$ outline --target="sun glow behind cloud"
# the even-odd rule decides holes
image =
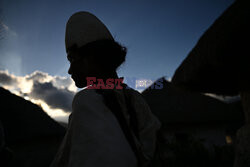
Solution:
[[[42,100],[40,100],[30,99],[30,101],[42,107],[45,112],[50,116],[51,116],[51,117],[56,119],[58,117],[65,117],[69,116],[69,113],[66,112],[61,109],[54,109],[52,108],[48,105]]]
[[[62,120],[67,120],[66,117],[68,117],[71,111],[71,104],[73,97],[77,90],[73,82],[70,78],[58,76],[52,76],[44,72],[36,71],[29,75],[21,76],[16,76],[11,74],[7,71],[0,71],[0,86],[11,91],[13,93],[40,106],[48,115],[57,120],[57,118],[66,118]]]

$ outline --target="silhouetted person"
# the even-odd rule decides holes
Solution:
[[[141,164],[140,156],[136,150],[140,149],[144,159],[150,160],[154,155],[156,143],[156,132],[160,126],[159,120],[155,118],[140,93],[132,89],[128,89],[127,85],[121,83],[122,79],[117,77],[116,69],[125,61],[126,49],[114,40],[111,34],[104,24],[97,18],[93,15],[87,12],[78,12],[71,16],[67,23],[65,40],[67,56],[70,63],[69,73],[75,82],[76,86],[80,88],[87,87],[76,94],[72,104],[72,112],[70,116],[68,130],[56,157],[51,166],[56,167],[137,167],[140,161]]]

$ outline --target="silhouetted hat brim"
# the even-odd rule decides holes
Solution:
[[[250,86],[249,78],[250,70],[250,55],[249,46],[250,32],[250,2],[246,0],[238,0],[227,9],[201,37],[196,45],[175,72],[172,81],[175,84],[194,91],[227,95],[233,95],[238,94],[238,91],[249,90]]]

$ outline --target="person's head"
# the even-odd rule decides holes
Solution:
[[[66,35],[65,39],[67,56],[70,63],[70,67],[68,72],[72,77],[75,82],[76,86],[80,88],[87,86],[86,77],[92,77],[103,78],[114,77],[116,74],[116,69],[125,61],[126,53],[126,48],[122,46],[114,40],[112,36],[104,24],[97,18],[93,15],[87,12],[78,12],[70,17],[66,27]]]

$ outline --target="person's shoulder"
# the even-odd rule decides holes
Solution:
[[[133,98],[138,98],[143,100],[144,99],[141,93],[136,90],[129,87],[128,87],[124,90],[129,93],[129,95]]]
[[[74,106],[75,105],[80,104],[78,103],[83,104],[88,104],[94,101],[102,100],[101,99],[101,95],[98,94],[95,89],[84,89],[82,90],[77,93],[76,94],[74,97],[72,105]]]
[[[124,90],[128,93],[127,94],[131,100],[137,107],[141,106],[145,106],[147,107],[148,105],[145,99],[142,94],[138,91],[129,87],[126,87],[128,88]]]
[[[76,93],[77,94],[73,97],[76,98],[88,98],[92,96],[97,94],[96,91],[97,90],[91,89],[84,89],[80,91]]]

